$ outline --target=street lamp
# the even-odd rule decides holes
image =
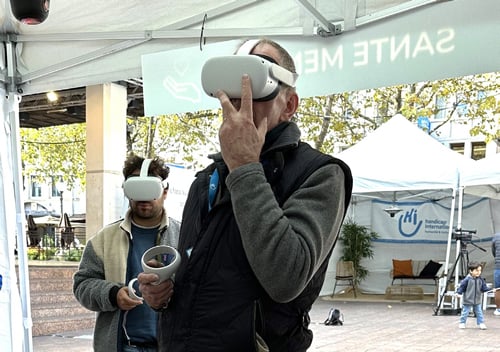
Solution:
[[[56,187],[60,195],[60,214],[61,220],[63,217],[63,194],[65,190],[66,192],[66,185],[61,179],[58,183],[57,181]]]

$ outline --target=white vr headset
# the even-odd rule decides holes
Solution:
[[[166,180],[162,181],[159,177],[153,176],[148,176],[149,167],[152,159],[145,159],[142,164],[139,176],[132,176],[126,179],[123,184],[124,194],[129,200],[138,201],[150,201],[158,199],[162,196],[164,189],[168,187],[168,184]]]
[[[271,61],[273,59],[263,56],[249,55],[253,48],[258,44],[259,40],[249,40],[241,46],[236,55],[216,57],[207,60],[202,69],[201,78],[202,86],[206,94],[213,97],[219,89],[225,92],[229,98],[241,98],[241,79],[244,74],[248,74],[251,79],[253,100],[261,101],[265,101],[273,99],[279,91],[280,82],[294,88],[299,74],[293,73]]]

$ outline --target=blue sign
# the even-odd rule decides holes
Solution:
[[[417,120],[417,126],[421,129],[427,132],[429,132],[431,128],[431,123],[429,118],[425,116],[419,116]]]

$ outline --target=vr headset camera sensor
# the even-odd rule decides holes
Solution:
[[[140,175],[127,178],[123,184],[124,194],[129,200],[138,201],[150,201],[158,199],[162,196],[164,189],[168,187],[168,184],[166,180],[162,181],[159,177],[153,176],[148,176],[149,167],[152,159],[145,159],[141,166]]]

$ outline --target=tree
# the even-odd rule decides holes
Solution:
[[[20,137],[22,168],[24,178],[34,176],[41,183],[52,183],[51,177],[62,177],[63,182],[71,189],[76,185],[85,186],[86,164],[86,124],[70,124],[37,129],[25,128],[20,128]]]
[[[484,135],[486,142],[500,137],[499,121],[500,105],[499,101],[500,83],[500,72],[491,73],[427,82],[335,94],[327,96],[302,99],[297,116],[297,122],[304,133],[304,139],[313,142],[317,148],[327,153],[332,153],[334,144],[339,143],[347,146],[352,145],[361,139],[370,131],[376,128],[396,114],[400,113],[411,121],[415,121],[420,117],[438,117],[442,123],[429,132],[439,134],[439,130],[446,123],[451,121],[461,124],[472,122],[470,130],[471,136]]]
[[[186,164],[198,169],[206,159],[207,152],[214,152],[218,150],[218,141],[217,134],[221,118],[217,111],[202,111],[195,113],[168,115],[153,117],[127,117],[127,151],[146,157],[161,155],[167,162]],[[21,155],[23,174],[24,178],[34,176],[39,183],[52,183],[51,177],[62,177],[63,181],[70,189],[77,185],[85,186],[86,176],[86,124],[72,124],[37,129],[27,128],[20,128],[21,143]]]
[[[196,113],[165,115],[154,117],[139,117],[127,119],[127,151],[148,157],[159,155],[169,162],[186,164],[197,168],[206,163],[206,153],[218,151],[218,129],[221,119],[217,111],[200,111]]]

